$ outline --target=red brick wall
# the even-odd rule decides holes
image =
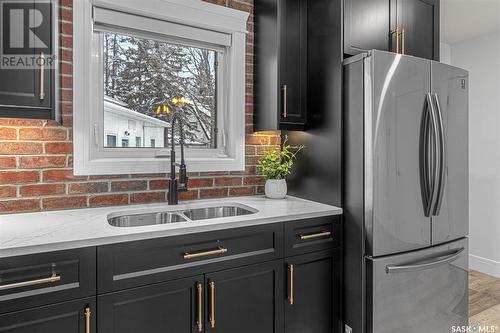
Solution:
[[[61,102],[62,124],[52,121],[14,119],[0,118],[0,213],[8,213],[132,204],[166,201],[167,174],[143,174],[107,176],[74,176],[72,171],[72,15],[72,0],[61,0],[61,48],[60,52],[61,66]],[[259,194],[263,192],[263,178],[256,175],[256,165],[260,152],[280,143],[279,133],[266,133],[252,134],[253,110],[253,0],[206,0],[210,2],[246,11],[251,14],[248,24],[247,50],[246,129],[247,134],[246,157],[246,172],[203,172],[190,174],[189,191],[181,194],[181,199],[196,199]]]

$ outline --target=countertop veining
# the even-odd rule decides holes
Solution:
[[[140,205],[43,212],[6,215],[0,215],[0,258],[13,256],[100,245],[153,238],[164,237],[232,228],[280,222],[301,219],[342,214],[342,209],[337,207],[297,198],[290,196],[283,200],[268,199],[263,196],[250,196],[181,202],[178,206],[169,206],[165,203]],[[257,213],[248,215],[193,221],[124,228],[110,226],[107,219],[110,214],[124,214],[147,210],[154,211],[173,211],[198,207],[216,204],[237,204],[244,205],[257,209]]]

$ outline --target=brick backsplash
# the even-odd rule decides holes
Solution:
[[[61,0],[60,53],[61,68],[60,87],[61,124],[55,121],[0,118],[0,213],[10,213],[106,206],[160,202],[166,202],[168,174],[141,174],[123,175],[77,176],[73,175],[72,138],[72,36],[72,0]],[[209,0],[209,2],[246,11],[251,14],[248,22],[246,78],[247,87],[246,94],[246,170],[239,172],[200,172],[190,173],[189,191],[180,194],[180,199],[184,200],[260,194],[263,190],[264,179],[256,174],[256,165],[260,154],[267,149],[280,144],[280,136],[278,132],[253,133],[253,0]]]

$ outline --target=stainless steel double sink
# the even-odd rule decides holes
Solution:
[[[109,225],[117,227],[133,227],[160,224],[176,223],[181,222],[188,222],[200,220],[238,216],[253,214],[257,212],[256,210],[244,205],[237,205],[229,204],[227,205],[209,207],[199,207],[174,211],[170,211],[131,213],[126,215],[120,215],[112,214],[108,219]]]

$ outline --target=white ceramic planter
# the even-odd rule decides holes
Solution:
[[[268,179],[270,180],[266,180],[265,187],[265,194],[267,198],[274,199],[283,199],[286,197],[287,191],[287,187],[286,180],[284,179]]]

